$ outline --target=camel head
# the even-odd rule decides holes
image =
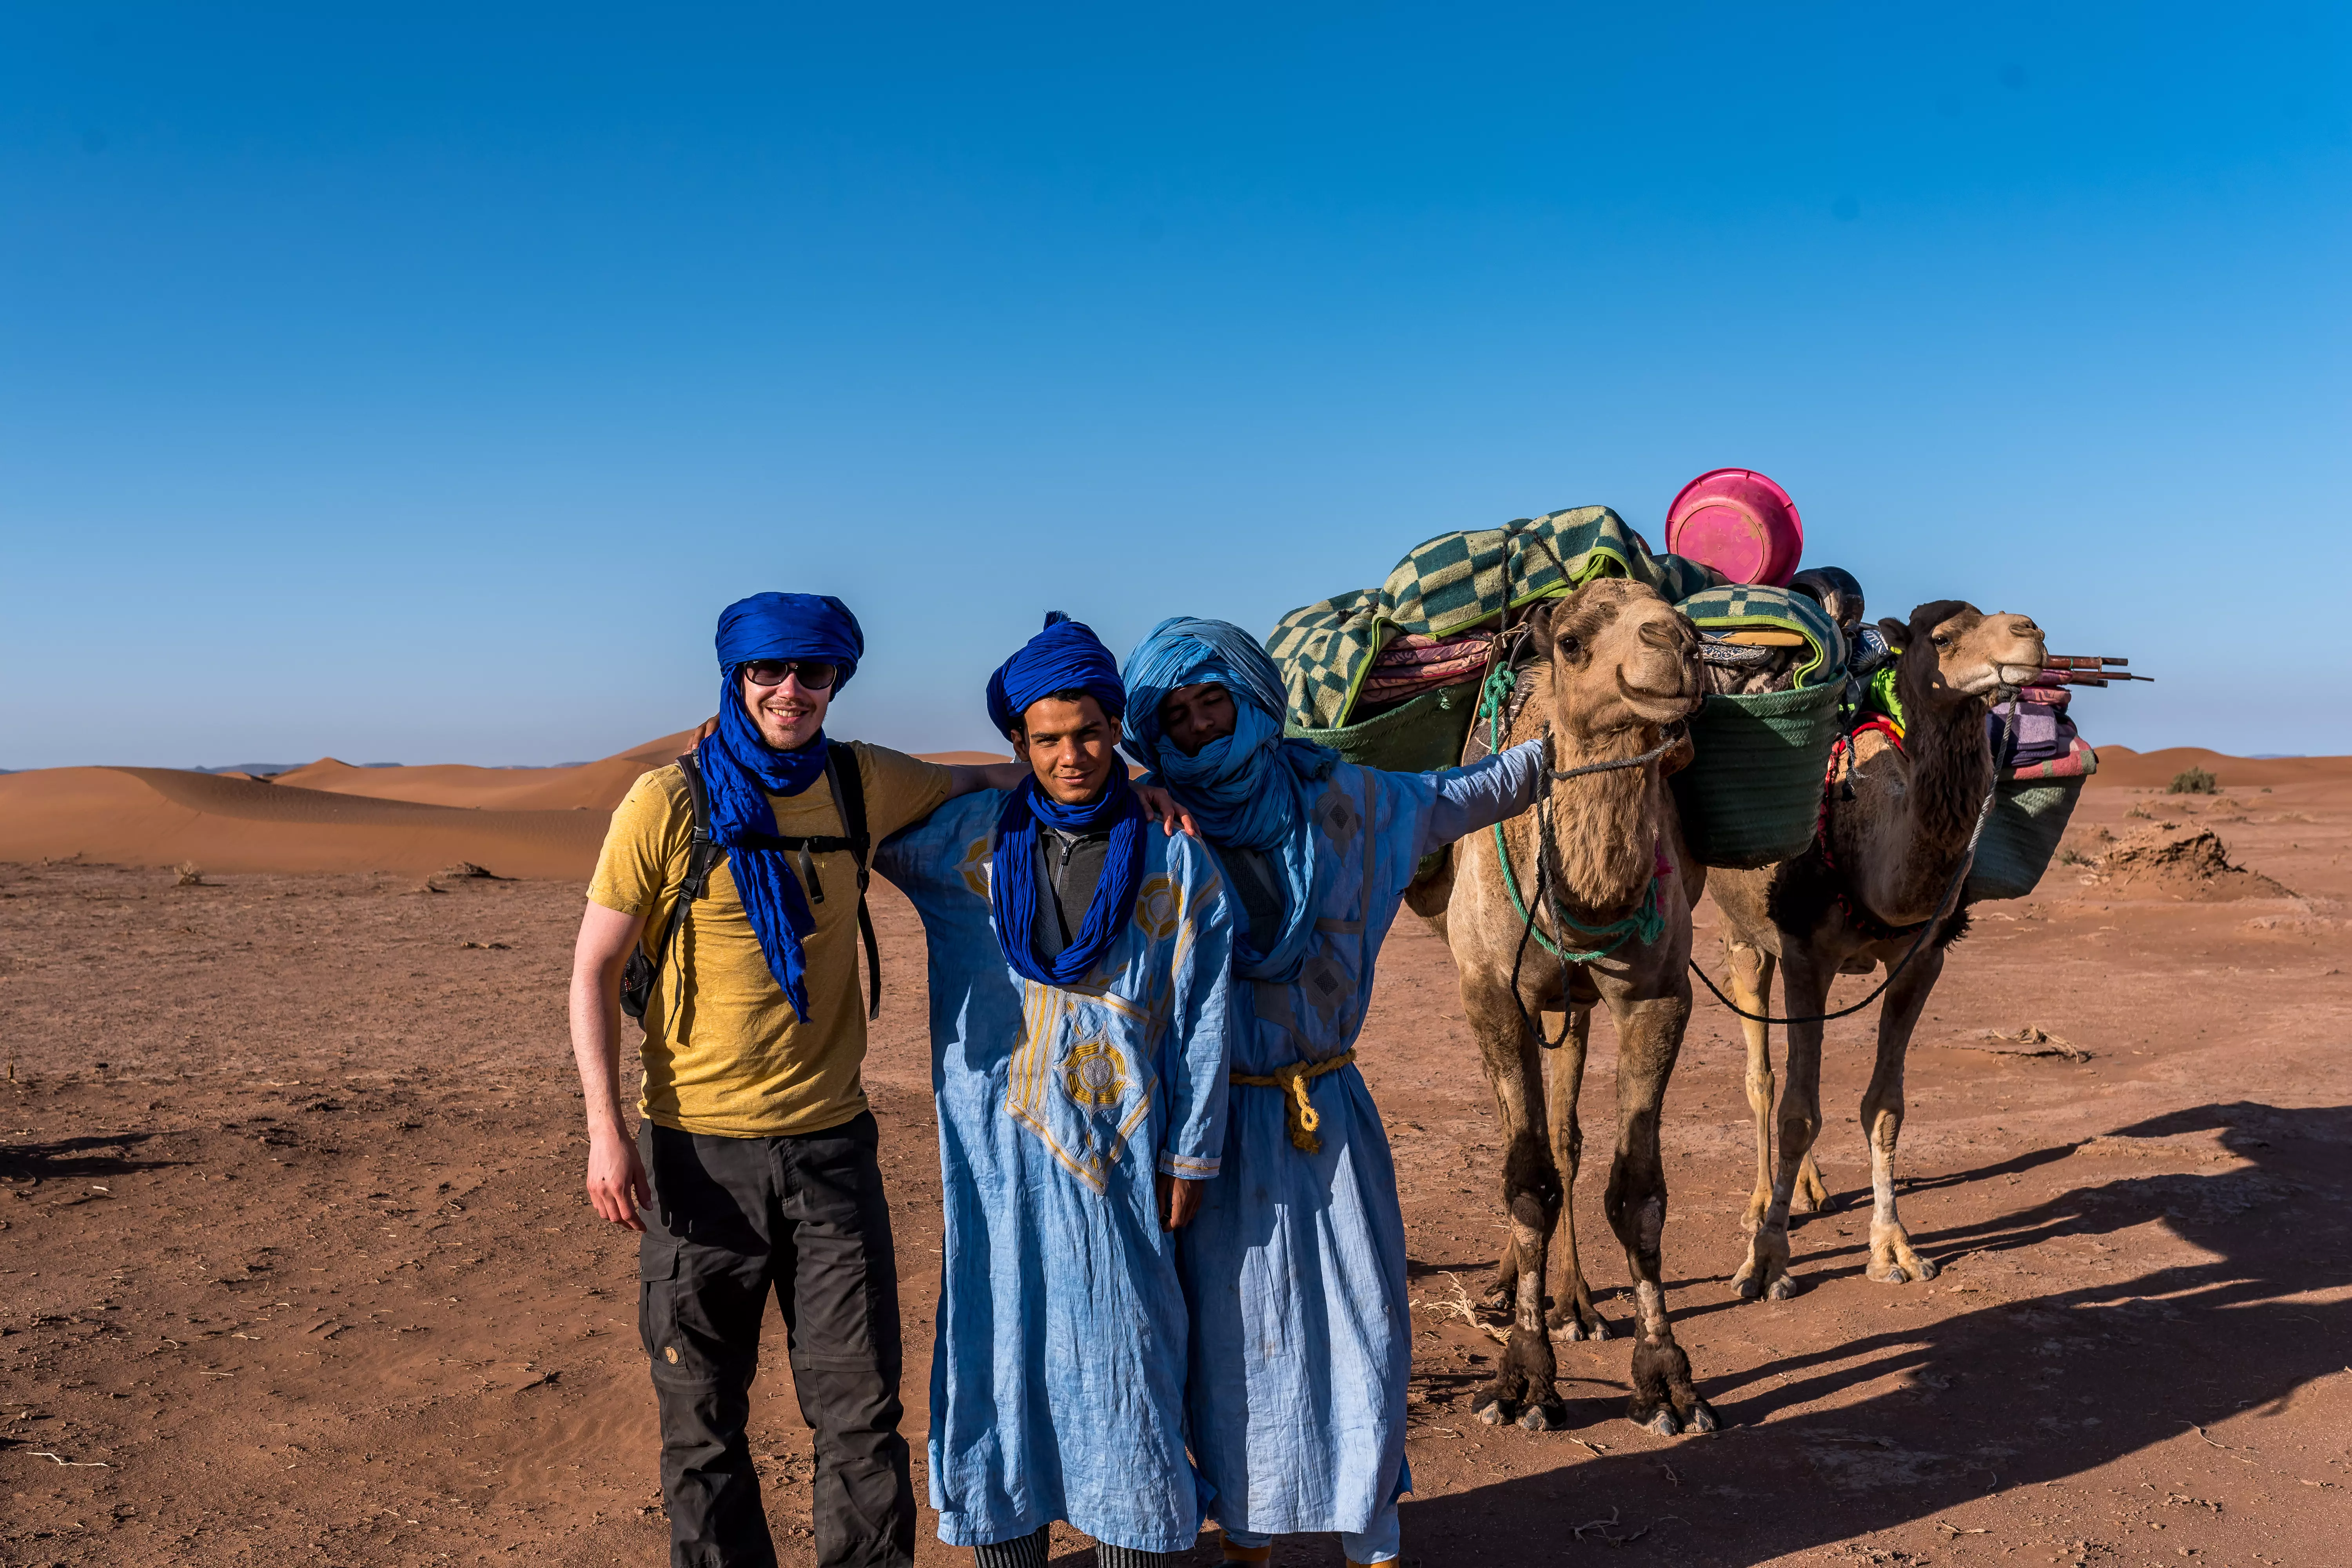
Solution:
[[[1938,709],[1993,700],[2001,687],[2021,684],[2043,667],[2046,655],[2043,631],[2028,616],[2005,613],[1984,614],[1962,601],[1937,601],[1916,608],[1907,626],[1889,619],[1878,623],[1891,642],[1904,648],[1898,684],[1906,708],[1916,700]]]
[[[1706,692],[1697,636],[1687,618],[1652,588],[1625,579],[1601,577],[1570,595],[1540,606],[1529,618],[1530,634],[1549,662],[1556,731],[1586,740],[1636,728],[1662,726],[1695,713]]]

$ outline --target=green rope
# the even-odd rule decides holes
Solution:
[[[1664,932],[1664,920],[1657,908],[1657,879],[1654,874],[1641,907],[1630,916],[1604,926],[1589,928],[1568,918],[1554,898],[1552,914],[1564,931],[1570,928],[1611,940],[1590,951],[1563,950],[1532,923],[1518,885],[1501,822],[1491,828],[1507,889],[1515,913],[1529,927],[1537,942],[1554,957],[1569,963],[1591,963],[1607,957],[1632,937],[1645,944],[1657,941]],[[1503,665],[1493,671],[1483,685],[1477,716],[1488,719],[1490,753],[1503,750],[1507,698],[1517,683],[1517,670]]]

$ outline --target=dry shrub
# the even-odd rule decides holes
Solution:
[[[2167,787],[2166,793],[2171,795],[2216,795],[2219,789],[2218,782],[2214,774],[2201,768],[2192,767],[2179,773]]]

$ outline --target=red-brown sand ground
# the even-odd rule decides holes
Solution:
[[[1467,1407],[1496,1347],[1453,1303],[1478,1288],[1501,1239],[1494,1120],[1444,948],[1408,915],[1391,938],[1360,1057],[1395,1144],[1417,1308],[1405,1559],[1417,1563],[2338,1563],[2352,1529],[2352,1191],[2351,761],[2263,762],[2104,749],[2109,763],[2078,811],[2068,854],[2161,822],[2209,826],[2290,896],[2099,880],[2091,863],[2055,864],[2035,897],[1979,908],[1914,1040],[1903,1213],[1941,1278],[1905,1288],[1866,1281],[1866,1168],[1856,1123],[1874,1016],[1830,1026],[1822,1169],[1846,1205],[1797,1227],[1801,1292],[1785,1304],[1741,1304],[1728,1289],[1752,1159],[1737,1022],[1702,994],[1667,1103],[1669,1305],[1724,1433],[1659,1440],[1625,1423],[1627,1341],[1559,1346],[1570,1433],[1482,1427]],[[565,1040],[562,994],[584,868],[531,870],[593,845],[602,812],[494,801],[342,799],[370,818],[250,817],[141,769],[0,778],[0,1564],[649,1564],[666,1560],[630,1237],[595,1221],[581,1198],[579,1101]],[[908,1421],[919,1458],[940,1232],[919,926],[887,889],[877,899],[889,994],[868,1062],[906,1290]],[[809,1452],[779,1343],[755,1389],[754,1439],[784,1561],[807,1564]],[[1605,1313],[1622,1330],[1630,1312],[1599,1203],[1613,1122],[1613,1038],[1597,1025],[1576,1215]],[[2219,798],[2158,795],[2186,756],[2221,777]],[[2082,1059],[1981,1049],[2029,1027],[2063,1038]],[[223,850],[194,887],[169,872],[199,831]],[[1277,1563],[1338,1563],[1330,1537],[1281,1543]],[[110,811],[137,805],[143,838],[100,837]],[[423,879],[457,858],[518,879]],[[932,1541],[925,1518],[920,1561],[964,1561]],[[528,825],[576,817],[580,840]],[[1056,1563],[1089,1560],[1064,1533]]]

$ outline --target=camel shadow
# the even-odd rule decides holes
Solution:
[[[2126,1278],[2000,1301],[1954,1316],[1706,1377],[1699,1385],[1728,1428],[1717,1436],[1588,1457],[1576,1448],[1539,1473],[1404,1504],[1405,1559],[1427,1565],[1571,1562],[1599,1541],[1683,1568],[1757,1563],[1945,1515],[1991,1492],[2056,1482],[2250,1410],[2274,1415],[2300,1386],[2344,1369],[2352,1304],[2294,1299],[2352,1283],[2342,1152],[2352,1141],[2352,1107],[2288,1109],[2243,1102],[2203,1106],[2145,1121],[2095,1142],[2126,1160],[2141,1160],[2132,1142],[2221,1133],[2220,1141],[2152,1145],[2179,1161],[2233,1160],[2231,1169],[2125,1171],[2009,1215],[1916,1237],[1922,1250],[1945,1266],[2068,1238],[2095,1239],[2156,1221],[2200,1255]],[[1840,1389],[1900,1376],[1896,1388],[1828,1412],[1801,1408]],[[2077,1152],[2073,1145],[1986,1169],[2012,1171]],[[1433,1406],[1456,1402],[1444,1384],[1417,1374]],[[1819,1250],[1805,1251],[1809,1279],[1835,1278]],[[1615,1388],[1603,1406],[1584,1403],[1579,1417],[1622,1409]]]

